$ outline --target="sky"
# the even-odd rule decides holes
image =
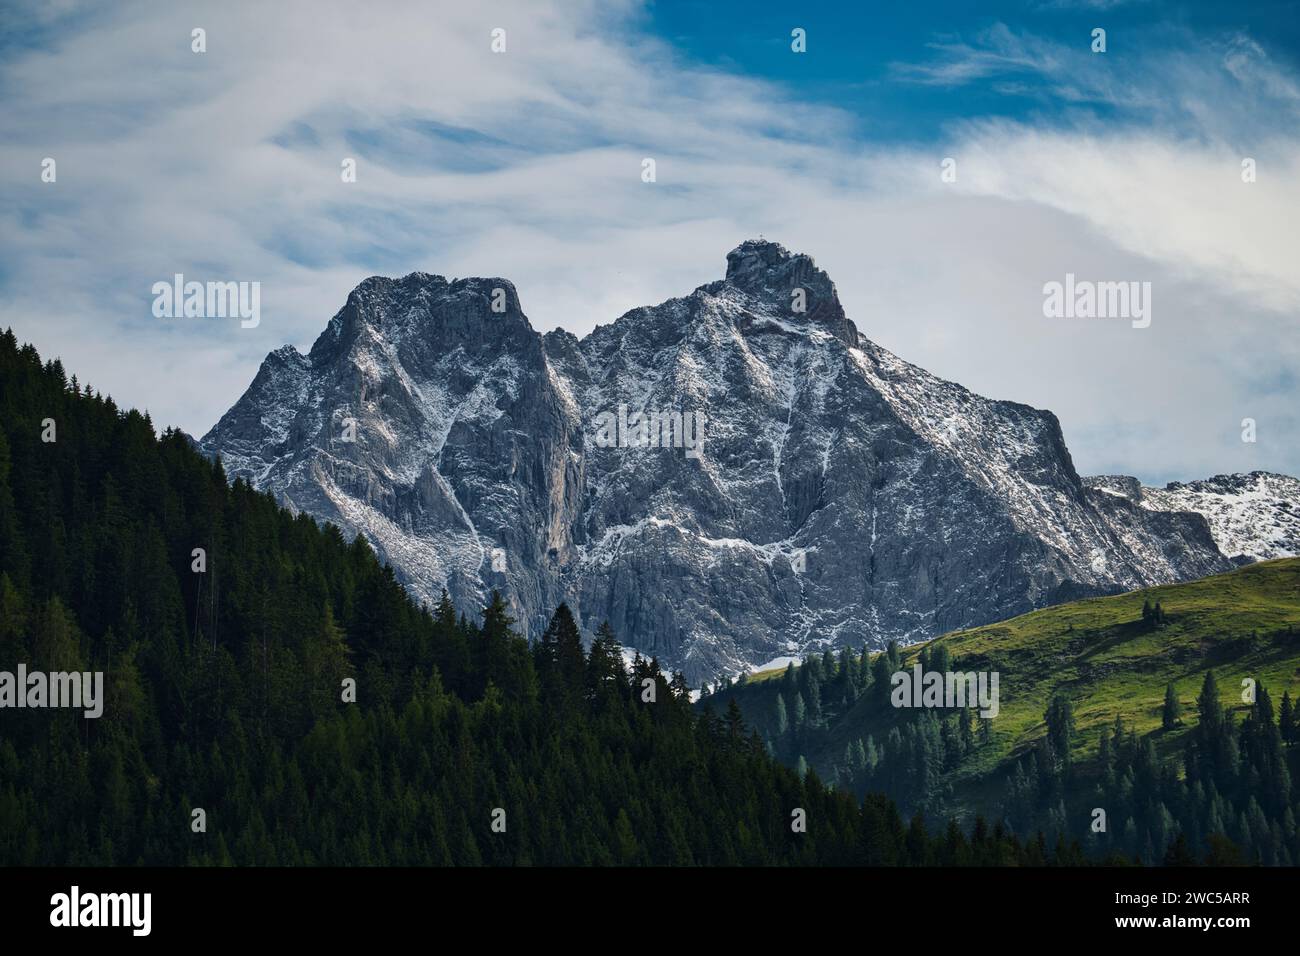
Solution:
[[[356,284],[369,275],[502,276],[513,281],[533,327],[579,333],[723,276],[727,251],[758,234],[813,257],[834,279],[846,310],[863,334],[907,360],[983,394],[1053,410],[1081,474],[1128,473],[1154,484],[1259,468],[1300,475],[1300,11],[1294,2],[1165,4],[1147,0],[897,3],[566,0],[395,3],[2,3],[0,21],[0,323],[117,401],[201,437],[246,388],[267,353],[289,342],[305,352]],[[260,282],[261,320],[253,329],[231,319],[155,317],[153,285],[178,273],[193,281]],[[1044,316],[1044,284],[1078,279],[1151,283],[1151,323]],[[643,159],[655,159],[655,182],[642,181]],[[343,182],[343,160],[355,160],[356,182]],[[1245,418],[1255,420],[1255,442],[1241,440]],[[206,52],[194,52],[194,29],[205,30]],[[1106,51],[1094,52],[1094,29],[1105,30]],[[44,159],[55,160],[55,181],[43,180]]]

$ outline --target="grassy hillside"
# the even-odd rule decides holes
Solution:
[[[1220,683],[1222,705],[1242,713],[1249,709],[1242,699],[1242,678],[1263,683],[1277,699],[1288,690],[1294,699],[1300,689],[1300,557],[1260,563],[1210,578],[1119,595],[1085,600],[1037,611],[993,625],[949,634],[929,643],[947,645],[961,670],[995,670],[1001,673],[999,716],[992,723],[994,747],[985,749],[970,770],[981,774],[1013,753],[1020,752],[1045,733],[1043,714],[1053,694],[1062,690],[1075,701],[1076,758],[1094,750],[1101,727],[1113,724],[1117,715],[1141,734],[1159,730],[1167,682],[1173,682],[1186,716],[1190,712],[1207,670],[1213,669]],[[1160,629],[1145,628],[1140,613],[1145,601],[1160,603],[1167,617]],[[1169,752],[1190,727],[1192,721],[1185,716],[1183,728],[1161,735],[1157,749]],[[905,649],[903,660],[910,668],[925,644]]]
[[[865,669],[860,658],[853,659],[849,670],[885,672],[912,667],[922,656],[946,647],[957,671],[996,671],[1000,677],[1000,711],[955,768],[945,768],[944,784],[952,789],[945,807],[953,812],[993,812],[1003,791],[1003,780],[1016,759],[1028,753],[1047,732],[1044,715],[1055,694],[1066,694],[1072,703],[1076,731],[1070,738],[1071,757],[1082,780],[1095,775],[1099,735],[1119,718],[1141,738],[1150,738],[1162,762],[1177,759],[1197,721],[1195,703],[1207,671],[1213,669],[1224,707],[1242,717],[1251,709],[1242,699],[1242,679],[1250,677],[1267,688],[1274,701],[1300,693],[1300,559],[1283,559],[1251,565],[1210,578],[1050,607],[995,624],[954,633],[898,651],[897,663]],[[826,779],[843,778],[846,749],[869,737],[879,746],[893,728],[913,718],[915,711],[894,709],[881,687],[874,694],[843,680],[844,656],[832,661],[815,658],[824,705],[820,725],[789,732],[785,749],[776,733],[775,698],[783,687],[787,703],[804,675],[777,670],[760,673],[705,700],[714,708],[736,698],[748,722],[758,727],[785,761],[795,764],[800,755]],[[1161,731],[1162,704],[1171,681],[1184,711],[1181,726]],[[1162,627],[1143,621],[1143,602],[1159,603],[1165,615]]]

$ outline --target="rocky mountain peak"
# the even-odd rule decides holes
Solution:
[[[726,279],[740,283],[746,275],[773,272],[795,260],[812,260],[805,255],[792,253],[782,244],[769,240],[759,238],[745,240],[727,254],[728,265]]]
[[[395,348],[421,339],[455,343],[478,351],[512,337],[523,339],[537,338],[523,313],[514,283],[499,277],[474,277],[448,280],[445,276],[415,271],[400,278],[371,276],[357,285],[311,349],[312,363],[320,364],[345,353],[359,342],[366,346],[381,343]]]
[[[765,239],[750,239],[741,243],[727,255],[726,284],[750,294],[791,319],[808,321],[822,326],[850,347],[858,346],[858,333],[841,306],[835,286],[827,273],[818,267],[809,255],[791,252],[781,244]]]
[[[263,362],[262,368],[269,374],[280,368],[301,366],[308,361],[306,356],[302,355],[292,344],[286,344],[268,354]]]

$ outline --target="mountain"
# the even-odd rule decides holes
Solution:
[[[1085,478],[1085,485],[1121,496],[1147,510],[1162,512],[1196,512],[1206,516],[1212,535],[1221,552],[1237,563],[1300,555],[1300,479],[1267,472],[1256,471],[1248,474],[1221,475],[1188,483],[1172,482],[1161,488],[1144,487],[1137,479],[1126,476],[1101,476]]]
[[[872,657],[810,657],[800,665],[758,673],[702,699],[698,707],[722,714],[733,702],[781,761],[812,767],[820,777],[857,792],[882,792],[899,802],[905,815],[924,810],[930,818],[987,816],[1028,837],[1041,829],[1051,842],[1059,831],[1097,853],[1117,852],[1149,861],[1181,831],[1198,857],[1212,847],[1212,834],[1226,835],[1252,859],[1271,864],[1300,863],[1300,785],[1300,712],[1293,706],[1300,689],[1300,557],[1253,563],[1209,578],[1063,604]],[[990,720],[970,710],[894,706],[894,673],[911,674],[918,663],[924,672],[998,674],[998,707]],[[1054,742],[1050,715],[1057,700],[1069,701],[1069,719]],[[1103,833],[1092,829],[1095,807],[1105,808],[1111,825]],[[1166,714],[1171,687],[1177,713]],[[1142,609],[1159,605],[1159,621]]]
[[[497,278],[448,279],[423,273],[362,281],[305,356],[288,346],[268,355],[248,390],[200,442],[227,470],[292,507],[364,535],[416,596],[432,604],[444,587],[461,606],[481,606],[490,588],[501,588],[523,628],[536,637],[559,602],[568,601],[588,635],[603,621],[694,683],[816,647],[912,641],[996,620],[1068,599],[1199,577],[1228,569],[1203,515],[1154,509],[1086,484],[1075,470],[1055,415],[1017,403],[986,399],[910,365],[867,339],[846,315],[830,279],[811,259],[770,242],[750,240],[728,253],[726,277],[656,306],[635,309],[581,339],[559,329],[541,336],[529,325],[512,284]],[[639,411],[673,423],[664,441],[641,442]]]

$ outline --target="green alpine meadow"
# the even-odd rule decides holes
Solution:
[[[929,820],[997,820],[1028,838],[1079,844],[1086,857],[1150,861],[1204,859],[1284,865],[1297,861],[1295,776],[1300,755],[1300,558],[1264,561],[1204,579],[1049,607],[992,625],[954,632],[925,643],[874,654],[825,654],[724,684],[699,704],[709,710],[736,704],[775,757],[856,793],[885,792],[909,813],[924,813]],[[895,706],[919,666],[921,673],[997,674],[997,716],[984,719],[973,696],[961,707]]]

